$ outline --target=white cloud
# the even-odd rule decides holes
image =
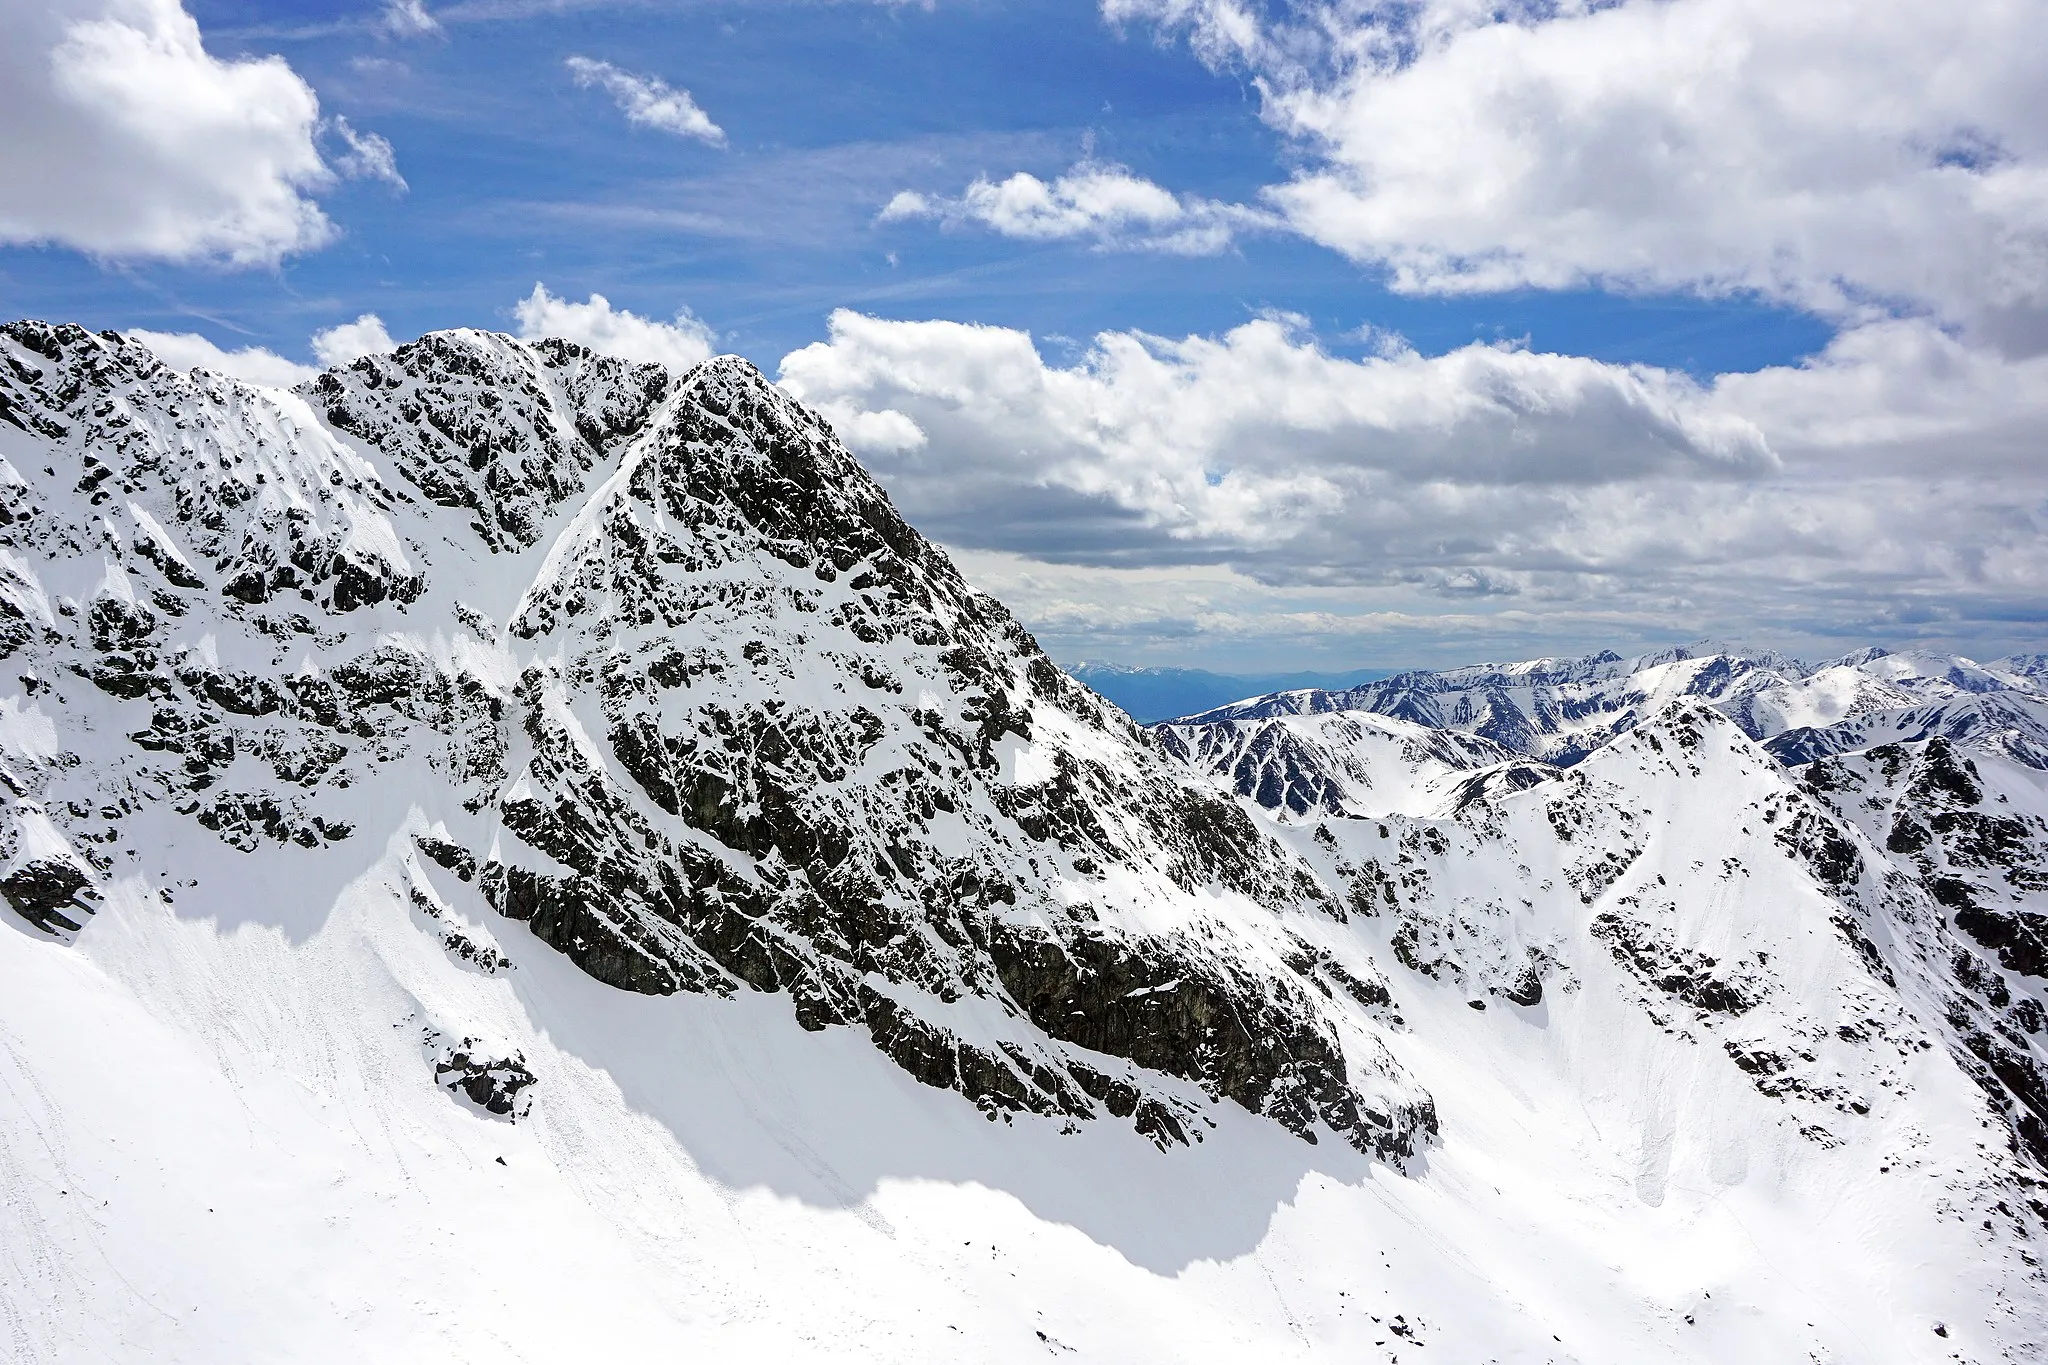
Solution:
[[[1352,361],[1330,355],[1286,318],[1257,318],[1218,338],[1165,339],[1134,333],[1104,333],[1073,368],[1049,367],[1022,331],[947,322],[891,322],[842,311],[831,317],[830,339],[785,357],[781,379],[792,391],[831,410],[897,413],[929,436],[941,466],[919,460],[894,471],[897,478],[1004,498],[1000,489],[1050,488],[1111,505],[1173,540],[1238,546],[1291,539],[1349,509],[1368,506],[1388,484],[1581,485],[1671,473],[1710,479],[1748,478],[1773,472],[1776,459],[1752,424],[1712,407],[1708,392],[1669,372],[1476,344],[1434,359],[1403,349]]]
[[[1853,322],[1901,306],[1963,324],[2015,354],[2048,347],[2048,53],[2037,8],[2014,4],[1929,4],[1913,0],[1628,0],[1601,4],[1320,4],[1289,27],[1268,27],[1236,0],[1104,0],[1110,19],[1146,18],[1187,29],[1208,61],[1246,64],[1260,76],[1269,120],[1296,139],[1308,164],[1269,197],[1299,231],[1361,261],[1385,264],[1397,288],[1427,292],[1606,286],[1756,293]]]
[[[1331,354],[1287,318],[1259,318],[1217,338],[1104,333],[1076,364],[1048,365],[1024,332],[943,322],[896,322],[838,312],[827,340],[786,356],[780,382],[853,434],[864,416],[900,420],[923,441],[859,447],[913,522],[993,566],[1033,626],[1073,655],[1171,637],[1209,648],[1393,635],[1418,643],[1453,601],[1457,629],[1553,647],[1562,641],[1762,634],[1786,644],[1843,631],[1879,638],[2037,634],[2048,589],[2048,480],[2034,434],[2048,426],[2048,358],[2012,361],[1920,322],[1886,322],[1848,332],[1813,361],[1700,383],[1668,371],[1474,344],[1435,358],[1387,344],[1356,360]]]
[[[954,557],[970,581],[1014,610],[1056,657],[1068,661],[1107,657],[1134,664],[1202,665],[1246,672],[1270,672],[1278,659],[1326,667],[1457,665],[1483,658],[1526,658],[1584,641],[1586,650],[1627,645],[1632,640],[1669,644],[1679,626],[1653,613],[1597,603],[1492,606],[1485,610],[1461,610],[1422,590],[1359,589],[1356,585],[1271,584],[1224,565],[1118,567],[1052,562],[1004,552],[954,549]]]
[[[334,161],[334,170],[347,178],[379,180],[403,194],[410,188],[398,170],[394,149],[387,139],[375,133],[356,131],[345,117],[336,116],[332,122],[332,129],[348,149]]]
[[[629,123],[722,146],[726,140],[723,130],[697,105],[688,91],[672,88],[658,78],[635,76],[608,62],[572,55],[565,63],[579,87],[598,87],[610,94]]]
[[[397,346],[380,317],[372,313],[364,313],[352,322],[315,332],[310,339],[310,346],[322,367],[344,366],[364,356],[392,352]]]
[[[433,35],[442,32],[442,25],[425,7],[421,0],[387,0],[381,20],[382,27],[391,35],[401,38],[413,38]]]
[[[181,370],[201,368],[255,384],[289,388],[318,375],[318,368],[293,362],[265,348],[253,346],[228,351],[197,333],[167,333],[133,328],[123,335],[149,348],[168,365]]]
[[[926,444],[927,434],[906,414],[892,409],[870,410],[823,401],[815,409],[832,424],[837,435],[852,449],[863,454],[887,456],[914,450]]]
[[[1114,164],[1086,161],[1048,183],[1029,173],[1018,172],[999,182],[981,176],[956,199],[901,191],[882,209],[878,222],[930,217],[947,224],[976,223],[1006,236],[1035,240],[1093,239],[1107,246],[1160,250],[1185,255],[1212,255],[1227,248],[1238,231],[1277,226],[1275,215],[1259,210],[1173,193]]]
[[[595,351],[636,361],[658,363],[677,373],[711,357],[716,334],[709,327],[683,309],[670,324],[642,317],[624,309],[614,309],[604,295],[593,293],[584,304],[553,296],[537,281],[532,293],[514,306],[521,339],[532,340],[557,337],[582,344]]]
[[[8,6],[0,58],[0,243],[56,243],[100,255],[261,264],[328,242],[334,229],[310,196],[332,180],[315,147],[319,105],[313,92],[281,58],[220,61],[204,51],[198,26],[176,0],[57,0]]]
[[[352,322],[315,332],[308,341],[319,365],[306,365],[288,359],[268,349],[255,346],[227,350],[198,333],[170,333],[141,329],[130,329],[124,335],[148,347],[167,364],[180,369],[202,368],[252,383],[276,387],[291,387],[317,376],[322,368],[344,365],[366,355],[392,351],[397,347],[380,318],[367,312]]]
[[[1720,376],[1714,384],[1720,406],[1755,414],[1779,445],[1818,457],[1830,452],[1852,471],[1881,467],[1898,473],[1951,473],[1966,470],[1986,479],[2038,472],[2043,431],[2048,428],[2048,355],[2015,360],[1965,342],[1922,321],[1895,319],[1841,332],[1822,352],[1798,364]]]

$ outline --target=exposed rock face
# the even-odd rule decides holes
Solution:
[[[1997,691],[1972,690],[1952,699],[1855,715],[1825,726],[1802,726],[1773,736],[1766,747],[1785,764],[1799,765],[1834,754],[1855,752],[1891,743],[1908,743],[1939,738],[1970,752],[1999,756],[2038,770],[2048,770],[2048,696],[2016,689]],[[2022,675],[2016,680],[2038,689],[2041,681],[2032,675]]]
[[[2029,1190],[2048,1167],[2048,1068],[2039,977],[2048,961],[2048,823],[2032,770],[2001,753],[1973,759],[1943,738],[1882,745],[1787,772],[1718,708],[1690,698],[1669,703],[1565,772],[1509,758],[1467,773],[1400,786],[1381,730],[1393,722],[1357,711],[1177,722],[1160,729],[1167,749],[1216,781],[1281,745],[1246,741],[1301,731],[1347,738],[1318,752],[1315,773],[1291,772],[1276,790],[1301,792],[1353,768],[1391,790],[1355,783],[1335,807],[1286,800],[1254,782],[1246,791],[1332,883],[1347,884],[1346,909],[1387,923],[1386,949],[1403,968],[1466,993],[1476,1008],[1492,997],[1527,1008],[1616,967],[1650,1018],[1681,1039],[1713,1043],[1764,1095],[1784,1102],[1811,1140],[1828,1145],[1904,1080],[1903,1065],[1925,1047],[1942,1046],[1985,1093],[2021,1164],[1981,1188]]]
[[[429,1030],[425,1041],[432,1053],[435,1082],[487,1114],[515,1121],[526,1113],[532,1100],[528,1090],[536,1081],[521,1055],[492,1056],[476,1037],[465,1037],[458,1041],[445,1040],[435,1031]]]
[[[10,749],[8,823],[8,898],[34,925],[75,929],[96,884],[176,854],[142,846],[131,821],[181,820],[239,851],[333,850],[406,822],[426,881],[483,901],[606,983],[639,993],[783,991],[805,1027],[856,1026],[921,1081],[959,1090],[987,1110],[1130,1118],[1159,1142],[1200,1134],[1149,1074],[1180,1077],[1313,1138],[1320,1129],[1394,1159],[1430,1138],[1434,1108],[1373,1039],[1382,1022],[1289,968],[1287,920],[1342,913],[1308,868],[1237,806],[1162,758],[1144,732],[1056,669],[1022,628],[905,522],[824,425],[734,358],[675,375],[551,342],[530,346],[482,333],[440,333],[283,394],[171,369],[119,337],[20,323],[3,332],[4,646],[42,746]],[[492,971],[500,956],[449,930],[451,954]]]
[[[1910,896],[1925,908],[1918,918],[1940,968],[1946,1018],[1962,1042],[1967,1068],[2036,1160],[2048,1168],[2048,1057],[2041,1046],[2044,1015],[2039,982],[2048,974],[2048,818],[2038,809],[2040,790],[2025,767],[1987,757],[1981,763],[1938,736],[1918,743],[1890,743],[1810,763],[1802,772],[1807,787],[1832,811],[1861,827],[1891,871],[1887,891],[1895,900]]]
[[[36,859],[20,863],[0,879],[0,892],[27,921],[46,932],[77,931],[90,908],[79,901],[80,894],[89,891],[91,878],[74,863],[61,859]]]
[[[1543,802],[1553,839],[1580,847],[1602,825],[1616,834],[1596,856],[1569,860],[1548,888],[1568,887],[1591,913],[1584,930],[1657,999],[1705,1018],[1738,1019],[1768,1000],[1777,974],[1767,952],[1727,956],[1688,945],[1674,918],[1703,888],[1671,879],[1623,896],[1613,890],[1634,877],[1651,808],[1618,810],[1619,826],[1587,806],[1587,772],[1648,749],[1671,775],[1712,782],[1710,732],[1733,726],[1781,763],[1804,766],[1797,800],[1779,796],[1756,807],[1775,847],[1838,907],[1828,916],[1843,945],[1891,991],[1914,979],[1928,984],[1919,1011],[2002,1117],[2018,1153],[2048,1170],[2048,1048],[2043,1048],[2040,981],[2048,966],[2048,806],[2033,772],[2048,765],[2048,706],[2036,660],[2015,657],[1986,668],[1952,657],[1864,651],[1817,670],[1773,655],[1681,649],[1629,661],[1617,655],[1407,674],[1344,691],[1275,693],[1155,728],[1169,754],[1285,822],[1323,821],[1317,833],[1348,829],[1341,817],[1438,817],[1400,830],[1391,846],[1336,834],[1325,845],[1365,854],[1330,869],[1351,881],[1350,905],[1393,915],[1390,953],[1408,969],[1516,1003],[1540,1001],[1545,977],[1569,970],[1568,932],[1530,942],[1534,903],[1498,880],[1476,894],[1445,897],[1435,862],[1471,828],[1497,832],[1506,796],[1564,779],[1565,794]],[[1847,1096],[1842,1082],[1799,1074],[1818,1052],[1730,1038],[1728,1057],[1771,1096]],[[1859,1019],[1838,1026],[1865,1040],[1896,1035],[1896,1027]],[[1511,756],[1533,752],[1581,766],[1568,772]],[[1549,855],[1524,849],[1515,881]],[[1722,855],[1722,877],[1754,864]],[[1389,736],[1404,729],[1406,753],[1388,752]],[[2004,789],[1989,791],[1979,761]]]

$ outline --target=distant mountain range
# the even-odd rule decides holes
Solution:
[[[1227,674],[1192,668],[1138,667],[1089,660],[1069,668],[1068,672],[1143,724],[1180,717],[1257,695],[1300,689],[1341,690],[1393,675],[1393,670],[1356,670],[1344,672],[1302,672],[1259,674]]]
[[[1629,658],[1607,651],[1580,658],[1553,658],[1397,673],[1339,690],[1313,687],[1277,690],[1174,719],[1181,726],[1346,713],[1368,713],[1489,740],[1506,750],[1565,767],[1579,761],[1672,700],[1698,698],[1734,720],[1752,740],[1767,741],[1790,762],[1894,739],[1922,739],[1937,735],[1997,747],[2029,767],[2048,768],[2048,669],[2041,654],[2018,655],[1984,664],[1946,653],[1868,648],[1816,666],[1773,652],[1702,641]]]

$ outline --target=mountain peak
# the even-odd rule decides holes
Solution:
[[[605,983],[639,993],[774,991],[808,1028],[855,1027],[919,1080],[960,1092],[991,1113],[1127,1119],[1160,1143],[1192,1142],[1198,1114],[1175,1085],[1398,1161],[1430,1139],[1430,1105],[1386,1055],[1347,1056],[1346,1031],[1373,1027],[1281,970],[1277,911],[1320,912],[1330,896],[1232,803],[1165,762],[1126,721],[1058,671],[1006,609],[968,586],[944,553],[910,528],[827,426],[735,356],[673,374],[566,345],[456,329],[330,370],[295,393],[190,377],[86,332],[25,325],[7,333],[38,356],[56,351],[63,381],[25,362],[0,380],[15,426],[37,436],[6,534],[35,570],[20,600],[84,601],[10,634],[26,674],[111,727],[92,765],[25,756],[13,774],[24,800],[0,836],[19,895],[45,926],[85,923],[85,900],[140,870],[93,852],[123,840],[136,789],[175,831],[152,856],[213,888],[220,846],[274,863],[403,834],[431,866],[456,871],[479,912],[504,917]],[[394,810],[381,799],[407,772],[437,775]],[[974,1031],[946,1022],[963,999],[988,1015]]]

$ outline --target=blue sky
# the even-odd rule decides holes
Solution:
[[[1876,641],[1995,653],[2043,646],[2048,412],[2048,196],[2041,195],[2048,61],[2037,27],[1822,0],[1794,26],[1761,0],[1631,0],[1601,6],[1114,0],[1092,3],[448,3],[294,5],[190,0],[6,0],[16,92],[0,109],[0,311],[158,334],[179,364],[202,342],[312,363],[315,334],[373,313],[392,339],[459,324],[517,330],[531,290],[601,310],[548,317],[595,345],[737,350],[827,413],[910,513],[1068,657],[1242,668],[1392,666],[1734,635],[1819,656]],[[187,15],[205,44],[152,66],[77,50],[81,24],[125,24],[169,52]],[[627,88],[692,101],[703,128],[629,121]]]
[[[820,337],[835,306],[892,316],[968,318],[1082,341],[1102,329],[1137,328],[1171,335],[1227,329],[1263,308],[1301,313],[1337,348],[1362,324],[1397,331],[1430,353],[1482,338],[1526,338],[1535,347],[1712,373],[1791,360],[1823,345],[1832,328],[1788,308],[1669,292],[1529,291],[1462,299],[1401,297],[1380,286],[1380,272],[1295,238],[1254,238],[1232,253],[1200,259],[1098,250],[1090,242],[1020,243],[986,232],[873,221],[898,189],[952,190],[979,173],[1056,175],[1089,147],[1153,181],[1217,198],[1244,199],[1273,178],[1286,148],[1260,120],[1258,95],[1239,74],[1213,72],[1147,30],[1118,31],[1086,3],[912,6],[787,4],[527,8],[526,18],[444,18],[442,36],[395,40],[368,6],[190,3],[212,50],[223,57],[280,53],[319,92],[322,107],[391,140],[409,192],[358,183],[322,200],[345,234],[334,245],[255,272],[130,261],[115,269],[63,249],[0,249],[0,283],[18,311],[112,326],[198,331],[225,345],[258,344],[305,359],[308,332],[375,310],[399,337],[450,325],[507,326],[511,303],[543,279],[556,294],[603,293],[618,305],[663,318],[686,305],[718,331],[721,344],[771,368],[786,352]],[[729,136],[723,149],[625,125],[602,93],[577,88],[562,66],[566,54],[584,54],[688,88]]]

